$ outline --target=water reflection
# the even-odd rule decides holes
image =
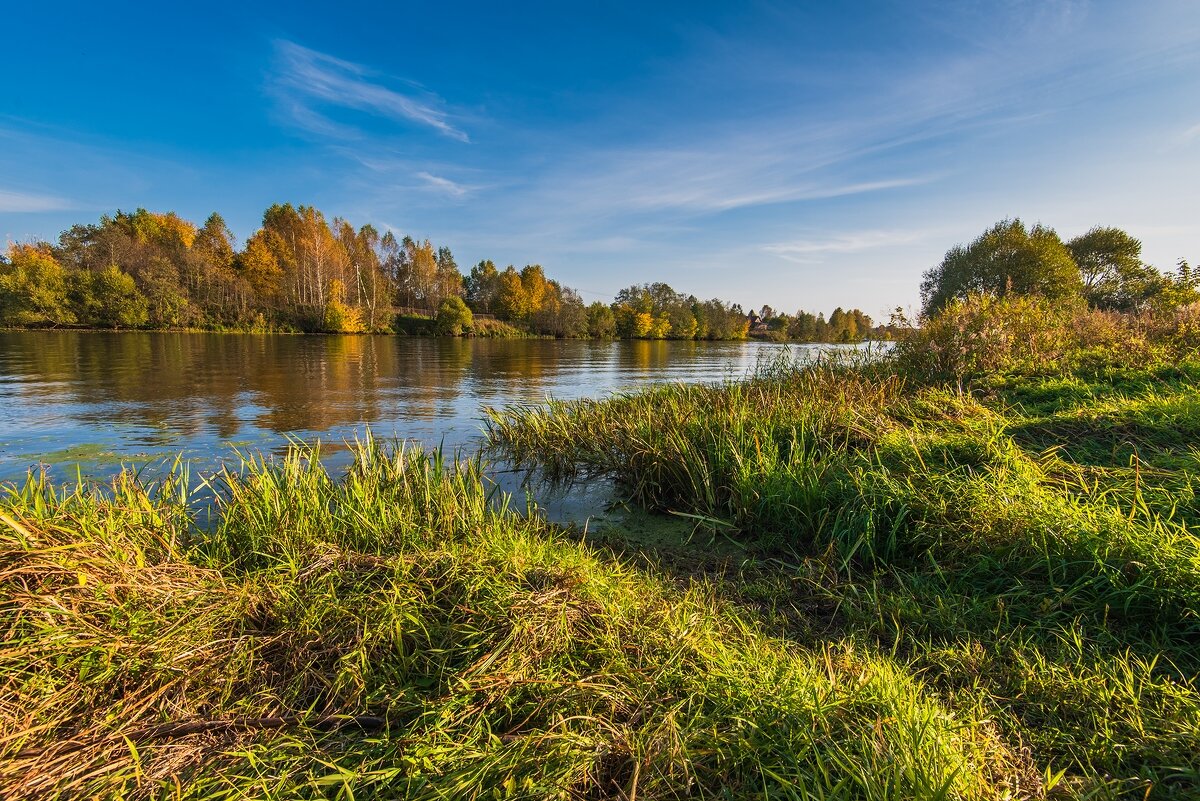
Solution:
[[[123,463],[184,454],[205,468],[230,455],[229,445],[275,453],[286,447],[286,435],[339,445],[369,424],[377,435],[416,440],[428,445],[473,446],[479,437],[482,406],[596,395],[652,381],[707,381],[747,372],[762,354],[778,347],[744,343],[644,342],[440,339],[384,337],[157,333],[0,332],[0,480],[18,480],[34,463],[47,462],[60,477],[75,474],[65,466],[80,463],[94,477],[110,473]]]

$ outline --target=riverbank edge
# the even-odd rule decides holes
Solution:
[[[636,341],[655,342],[749,342],[773,345],[843,345],[866,346],[892,342],[892,340],[860,340],[849,342],[838,342],[782,340],[750,335],[739,339],[682,339],[670,338],[568,337],[559,337],[522,331],[514,328],[512,333],[466,333],[458,335],[396,331],[327,332],[279,328],[257,329],[183,327],[161,328],[105,328],[68,326],[40,327],[0,326],[0,332],[68,332],[113,334],[136,333],[176,333],[199,334],[328,336],[347,336],[455,339],[531,339],[553,341],[579,341],[602,342]]]

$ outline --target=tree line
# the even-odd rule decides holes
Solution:
[[[703,300],[662,283],[647,283],[622,289],[612,303],[585,303],[579,292],[547,276],[541,265],[499,267],[489,259],[478,262],[464,276],[449,248],[334,218],[309,205],[274,204],[264,212],[261,226],[240,246],[220,214],[213,213],[199,226],[172,212],[156,213],[141,209],[102,216],[97,223],[73,225],[55,242],[12,244],[0,259],[0,325],[27,327],[176,328],[350,332],[392,330],[401,314],[431,318],[439,333],[462,334],[477,326],[476,315],[494,318],[524,333],[560,337],[735,340],[750,337],[805,341],[856,341],[876,333],[869,318],[860,311],[837,309],[829,318],[804,312],[791,316],[763,307],[762,314],[716,298]]]

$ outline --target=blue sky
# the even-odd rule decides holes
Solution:
[[[55,237],[62,228],[116,209],[174,210],[197,221],[218,209],[241,239],[252,233],[269,203],[289,201],[451,246],[462,268],[486,257],[502,265],[537,262],[590,299],[607,298],[629,283],[660,279],[688,292],[788,310],[859,306],[872,315],[916,302],[919,277],[949,248],[1009,215],[1046,223],[1068,238],[1098,224],[1121,226],[1143,240],[1145,259],[1163,268],[1200,255],[1200,2],[1042,2],[701,3],[389,4],[128,4],[15,4],[6,10],[0,93],[0,235],[12,240]]]

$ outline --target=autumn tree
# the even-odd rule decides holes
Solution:
[[[512,322],[523,322],[531,312],[531,305],[529,296],[521,275],[513,266],[509,265],[497,276],[496,310],[500,318]]]
[[[280,236],[274,232],[263,229],[251,236],[244,250],[236,259],[236,263],[240,277],[245,280],[254,293],[257,301],[262,305],[273,304],[282,296],[284,270],[277,254],[281,251],[281,245],[272,241]]]
[[[0,268],[0,321],[11,325],[37,327],[75,324],[77,319],[69,301],[67,272],[54,256],[48,243],[33,245],[11,245],[7,260]]]
[[[359,333],[364,331],[363,321],[358,309],[346,303],[346,286],[340,279],[335,279],[330,282],[326,295],[326,301],[322,315],[322,330],[329,333]]]
[[[563,338],[571,338],[587,336],[587,313],[581,298],[575,290],[562,286],[556,281],[546,280],[540,307],[530,315],[529,322],[531,329],[536,333]]]
[[[184,284],[189,295],[207,322],[222,324],[231,324],[244,320],[252,300],[249,286],[236,269],[237,260],[236,241],[221,215],[214,211],[197,232],[185,263]]]
[[[520,274],[527,298],[528,314],[534,314],[541,310],[551,291],[541,264],[525,265]]]
[[[348,268],[347,279],[351,282],[353,305],[360,309],[367,329],[375,331],[381,319],[382,306],[387,305],[391,295],[390,286],[383,264],[388,252],[377,230],[369,224],[363,226],[356,231],[348,221],[336,220],[338,236],[346,256]]]

